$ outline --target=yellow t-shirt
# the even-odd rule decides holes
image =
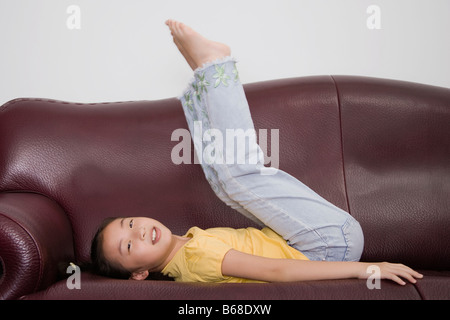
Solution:
[[[308,260],[302,253],[288,245],[285,240],[271,229],[266,227],[261,230],[253,228],[238,229],[226,228],[212,228],[204,230],[197,227],[193,227],[184,235],[191,238],[175,255],[162,271],[163,274],[172,277],[177,281],[186,282],[217,282],[221,283],[232,282],[262,282],[253,280],[233,277],[223,276],[221,270],[223,258],[230,249],[234,249],[246,253],[271,258],[278,258]]]

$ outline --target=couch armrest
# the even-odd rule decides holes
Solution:
[[[0,193],[0,290],[0,299],[15,299],[25,294],[34,292],[45,288],[58,280],[60,263],[73,261],[74,256],[72,232],[71,226],[67,216],[59,205],[45,196],[33,193],[11,193]]]

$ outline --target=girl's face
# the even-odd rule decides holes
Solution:
[[[133,279],[135,274],[144,272],[145,273],[162,270],[167,262],[168,257],[175,245],[174,237],[169,229],[156,220],[144,217],[128,217],[114,220],[103,230],[103,248],[106,259],[114,263],[118,263],[123,267],[131,272]]]

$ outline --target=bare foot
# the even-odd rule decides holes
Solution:
[[[202,66],[203,64],[231,55],[231,49],[225,44],[209,40],[205,38],[188,26],[180,22],[172,20],[167,20],[166,24],[169,28],[173,37],[174,42],[188,63],[192,70]]]

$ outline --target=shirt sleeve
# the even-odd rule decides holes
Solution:
[[[216,238],[207,235],[203,235],[198,237],[186,246],[185,253],[187,273],[182,276],[188,281],[201,282],[216,282],[221,281],[227,278],[222,275],[222,262],[226,253],[233,247]]]

